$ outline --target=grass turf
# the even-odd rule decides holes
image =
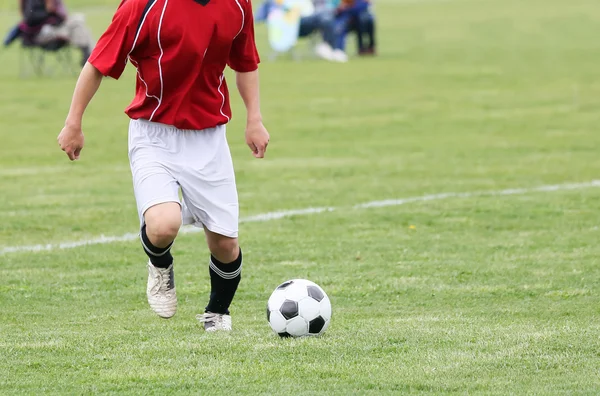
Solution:
[[[246,260],[243,284],[233,307],[235,331],[229,335],[204,335],[192,318],[205,305],[208,289],[207,252],[200,234],[182,235],[176,246],[179,312],[171,321],[158,320],[146,306],[144,256],[136,241],[72,249],[0,255],[0,393],[263,394],[383,394],[406,393],[531,394],[596,394],[600,386],[598,220],[600,190],[596,188],[502,196],[474,196],[417,202],[383,208],[353,208],[363,202],[449,192],[483,191],[594,180],[600,165],[597,128],[600,87],[597,76],[600,11],[595,1],[381,1],[377,2],[380,56],[370,59],[354,59],[345,66],[311,60],[264,62],[261,69],[264,115],[273,137],[266,161],[253,160],[243,142],[243,109],[236,97],[229,137],[236,165],[243,217],[278,210],[333,206],[337,211],[241,225],[241,240]],[[0,134],[0,192],[0,247],[53,243],[135,232],[137,221],[126,154],[127,120],[121,111],[131,98],[134,75],[130,69],[120,82],[106,81],[84,120],[87,143],[81,161],[70,165],[55,144],[74,86],[73,76],[18,80],[18,50],[1,51]],[[334,311],[331,329],[320,339],[282,340],[270,333],[263,310],[270,292],[279,282],[297,276],[319,282],[331,296]],[[110,1],[85,9],[96,34],[111,19]],[[8,27],[17,15],[3,8],[0,26]],[[269,58],[263,40],[260,53]]]

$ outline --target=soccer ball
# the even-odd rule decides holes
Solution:
[[[276,288],[269,298],[267,305],[267,319],[273,331],[282,337],[318,336],[324,333],[329,326],[332,312],[330,300],[322,288],[310,281],[302,279],[294,279],[283,283]]]

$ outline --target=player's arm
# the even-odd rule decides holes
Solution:
[[[262,117],[260,108],[259,77],[258,70],[248,72],[236,72],[236,85],[245,105],[247,112],[247,123],[258,122],[262,122]]]
[[[103,77],[102,73],[91,64],[90,63],[86,63],[80,75],[75,88],[69,112],[67,117],[66,124],[80,127],[85,110],[100,86]]]
[[[82,130],[82,121],[85,110],[100,86],[103,76],[92,64],[86,63],[80,75],[75,88],[69,112],[64,127],[58,137],[58,142],[62,150],[66,153],[70,160],[78,160],[84,144],[84,136]]]
[[[229,58],[229,65],[236,73],[236,83],[241,96],[244,102],[247,111],[246,142],[252,151],[253,155],[257,158],[263,158],[270,138],[268,132],[262,122],[262,117],[260,109],[259,81],[258,70],[259,56],[256,47],[254,36],[254,32],[253,15],[251,6],[251,2],[247,2],[244,24],[242,30],[234,40],[232,46]]]
[[[270,137],[268,132],[262,122],[262,117],[260,109],[259,80],[258,70],[248,72],[236,72],[236,82],[237,86],[246,108],[247,112],[246,137],[246,142],[256,158],[263,158],[269,142]]]
[[[84,144],[84,136],[82,130],[82,121],[85,110],[100,86],[103,76],[109,76],[116,79],[120,77],[126,65],[128,56],[134,49],[137,22],[139,18],[139,14],[136,8],[137,2],[123,0],[110,25],[96,45],[89,59],[81,73],[75,88],[70,109],[64,127],[58,137],[58,142],[61,148],[68,156],[70,160],[78,159]],[[143,40],[142,34],[139,39]]]

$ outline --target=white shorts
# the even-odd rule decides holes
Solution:
[[[141,120],[131,120],[129,130],[129,156],[136,201],[141,224],[144,224],[144,213],[152,206],[167,202],[176,202],[181,205],[183,223],[200,227],[204,226],[212,232],[229,237],[237,237],[239,209],[233,164],[226,136],[226,129],[224,125],[204,130],[180,130],[172,126]]]

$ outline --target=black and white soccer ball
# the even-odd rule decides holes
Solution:
[[[282,337],[318,336],[325,332],[330,323],[332,312],[330,300],[324,290],[313,282],[302,279],[294,279],[283,283],[276,288],[268,300],[267,309],[267,318],[273,331]]]

